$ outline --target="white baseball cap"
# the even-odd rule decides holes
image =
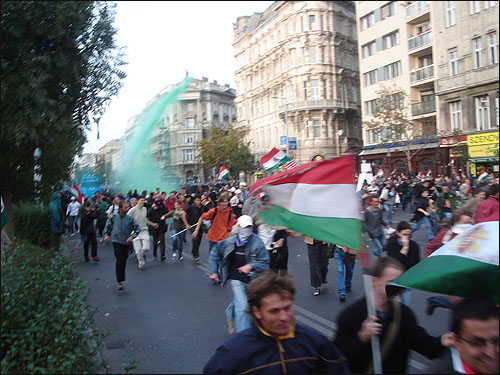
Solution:
[[[239,189],[236,189],[234,192],[237,194],[241,194],[243,192]]]
[[[237,225],[241,228],[243,228],[254,225],[253,224],[253,220],[251,216],[247,215],[243,215],[239,217],[237,221]]]

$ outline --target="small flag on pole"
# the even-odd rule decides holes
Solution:
[[[217,174],[216,178],[222,180],[222,181],[226,180],[229,176],[229,170],[224,166],[222,166]]]
[[[390,175],[393,176],[396,174],[396,169],[393,169],[393,170]]]
[[[1,198],[1,227],[2,231],[7,222],[7,216],[5,208],[3,201],[3,197]]]
[[[482,181],[488,178],[489,176],[489,175],[484,169],[478,177],[478,181]]]
[[[426,177],[430,177],[432,173],[431,168],[429,168],[426,174]]]
[[[283,151],[273,148],[270,152],[261,158],[260,163],[265,171],[269,171],[274,170],[278,168],[282,165],[290,160],[290,159]]]
[[[420,171],[417,176],[417,179],[422,180],[424,179],[424,176],[422,172]]]
[[[71,194],[75,196],[80,204],[83,204],[83,195],[80,190],[77,186],[78,185],[74,184],[70,191]]]
[[[453,157],[448,164],[448,166],[454,166],[454,161],[455,161]]]

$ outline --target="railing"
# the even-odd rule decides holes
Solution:
[[[412,115],[415,116],[421,115],[434,112],[436,111],[435,99],[427,101],[421,102],[420,102],[412,104]]]
[[[433,64],[427,66],[411,71],[410,72],[410,79],[411,83],[412,83],[428,79],[433,77]]]
[[[430,7],[429,1],[418,1],[416,2],[411,4],[406,7],[406,11],[407,19],[412,17],[419,13],[420,13],[429,9]]]
[[[421,34],[408,39],[408,49],[410,50],[432,43],[432,29]]]
[[[327,108],[341,108],[356,109],[356,106],[351,102],[344,102],[340,100],[332,99],[316,99],[314,100],[305,100],[293,102],[287,104],[287,111],[300,110],[305,110]],[[285,105],[279,105],[279,112],[285,112]]]

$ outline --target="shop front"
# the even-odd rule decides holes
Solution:
[[[440,139],[440,144],[442,159],[443,170],[443,174],[450,176],[454,172],[458,172],[467,170],[468,157],[467,159],[467,135],[461,135],[459,136],[449,137],[445,137]]]
[[[497,176],[499,172],[499,131],[495,132],[479,133],[477,134],[467,135],[467,139],[469,162],[469,172],[471,176],[477,177],[483,170],[491,174]]]

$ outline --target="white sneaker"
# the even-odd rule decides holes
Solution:
[[[177,257],[177,253],[173,253],[172,255],[172,259],[175,259]]]
[[[180,255],[179,260],[183,260],[184,258],[185,257],[181,256]]]
[[[119,290],[123,290],[123,286],[121,282],[117,284],[117,289]]]

